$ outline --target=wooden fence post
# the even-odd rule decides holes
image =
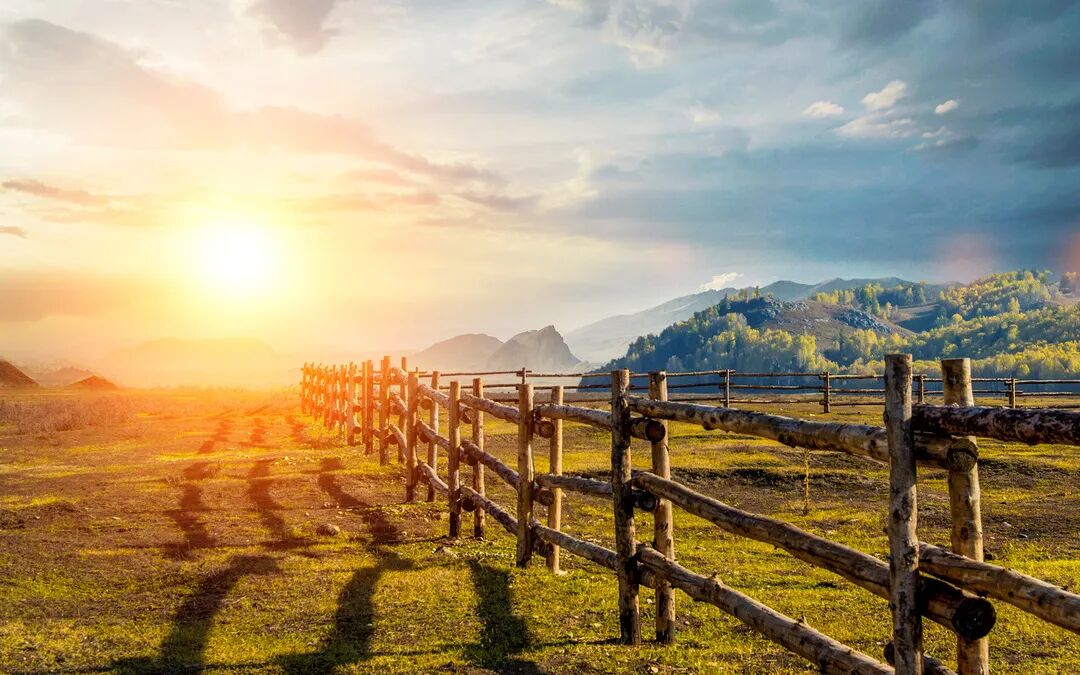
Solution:
[[[363,441],[365,448],[365,454],[371,454],[373,450],[372,440],[374,401],[374,370],[372,361],[368,358],[363,365],[362,417],[361,418]]]
[[[415,502],[415,488],[417,477],[417,429],[419,396],[418,391],[418,377],[416,373],[410,373],[408,377],[407,390],[407,418],[405,424],[406,448],[406,502]]]
[[[532,384],[519,384],[519,414],[517,448],[517,467],[519,478],[517,511],[518,527],[517,536],[516,565],[525,568],[531,560],[533,545],[533,534],[531,523],[533,516],[533,492],[534,470],[532,451],[532,443],[534,394]]]
[[[823,400],[822,398],[823,413],[831,413],[831,374],[829,371],[825,371],[822,375],[823,383]]]
[[[336,420],[339,434],[347,437],[346,419],[348,376],[348,364],[343,364],[339,370],[338,387],[337,398],[338,396],[338,411],[336,416]]]
[[[920,405],[925,403],[926,389],[926,378],[925,374],[919,374],[917,377],[918,386],[917,401]]]
[[[977,561],[984,559],[978,467],[976,462],[969,470],[949,469],[948,484],[952,522],[951,544],[953,552]],[[942,359],[941,368],[945,405],[964,407],[974,406],[970,358]],[[971,641],[958,636],[957,643],[958,675],[989,675],[989,647],[987,638]],[[975,442],[975,437],[969,437],[969,441]]]
[[[549,442],[549,473],[556,475],[562,475],[563,433],[563,421],[559,419],[553,419],[553,432]],[[553,500],[547,511],[547,526],[557,531],[561,531],[562,497],[562,488],[551,488]],[[560,574],[560,546],[552,545],[551,550],[547,558],[548,570],[555,574]],[[562,405],[564,397],[563,385],[556,385],[551,388],[550,403],[556,405]]]
[[[389,440],[388,436],[389,414],[390,368],[390,356],[383,356],[381,364],[379,395],[379,425],[377,433],[379,442],[380,464],[388,464],[388,450]]]
[[[346,414],[345,418],[346,430],[346,439],[347,445],[351,446],[355,445],[356,420],[356,363],[350,362],[348,366],[346,385]]]
[[[633,511],[634,497],[629,484],[632,478],[631,453],[631,417],[627,399],[630,389],[630,374],[627,369],[611,371],[611,406],[612,417],[611,458],[612,472],[611,477],[616,551],[618,563],[619,611],[620,639],[622,644],[637,645],[641,642],[639,596],[639,577],[636,567],[637,545]]]
[[[407,374],[399,382],[398,394],[407,409],[407,375],[408,371],[407,364],[407,358],[403,356],[400,361],[401,372]],[[398,446],[397,451],[399,461],[404,463],[406,460],[405,454],[407,449]],[[406,414],[399,412],[397,425],[400,430],[405,425]]]
[[[460,480],[459,471],[461,439],[460,434],[460,382],[455,380],[450,383],[449,392],[448,431],[447,436],[449,443],[447,470],[448,498],[449,502],[449,536],[456,539],[460,537],[460,515],[461,511],[460,494]]]
[[[334,406],[333,390],[337,372],[337,366],[333,366],[329,371],[325,385],[325,396],[326,402],[323,413],[323,424],[325,428],[332,429]]]
[[[923,670],[922,655],[922,625],[917,602],[918,587],[917,480],[912,423],[912,356],[905,354],[889,354],[885,358],[885,421],[890,458],[889,469],[889,513],[887,530],[889,541],[890,603],[895,654],[895,670],[898,675],[921,675]]]
[[[440,419],[440,408],[438,403],[434,399],[430,399],[429,424],[435,435],[439,435]],[[438,452],[439,446],[433,441],[428,443],[427,462],[433,471],[437,473],[438,465]],[[430,385],[433,390],[438,391],[440,371],[432,371]],[[435,502],[435,488],[429,484],[427,492],[427,502]]]
[[[731,378],[732,370],[725,370],[724,377],[724,408],[731,408]]]
[[[472,441],[480,451],[484,452],[484,412],[474,408],[471,412],[472,418]],[[486,495],[485,486],[485,468],[482,462],[476,461],[473,466],[472,475],[472,489],[478,494],[482,496]],[[474,536],[480,539],[484,538],[485,510],[481,508],[474,508]],[[477,377],[473,379],[473,395],[479,398],[484,398],[483,378]]]
[[[302,414],[306,412],[306,394],[308,370],[308,366],[306,362],[302,365],[301,372],[301,377],[299,389],[300,401],[300,409]]]
[[[1016,390],[1017,381],[1015,377],[1009,379],[1008,384],[1008,408],[1017,408],[1017,388]]]
[[[656,622],[656,640],[662,644],[673,644],[675,640],[675,614],[674,593],[670,583],[658,580],[655,588]],[[673,509],[670,500],[661,498],[657,502],[654,514],[654,527],[653,548],[670,560],[674,560],[673,521]],[[664,439],[651,443],[652,473],[666,479],[670,479],[670,459],[667,433],[668,425],[667,421],[661,421],[665,429]],[[664,371],[649,373],[649,395],[653,400],[668,401],[667,377]]]

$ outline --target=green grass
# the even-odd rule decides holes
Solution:
[[[554,577],[539,560],[526,570],[513,566],[514,540],[489,518],[487,539],[448,541],[445,504],[403,504],[402,470],[340,442],[298,414],[289,396],[238,392],[216,393],[204,400],[184,392],[131,395],[109,407],[130,411],[123,420],[46,433],[19,433],[15,424],[0,430],[0,670],[16,672],[422,672],[813,672],[809,665],[715,609],[677,595],[677,646],[617,646],[616,583],[611,572],[563,553],[565,575]],[[689,486],[741,508],[777,517],[872,554],[884,556],[887,474],[881,466],[857,458],[816,452],[811,455],[811,513],[802,514],[803,453],[766,441],[675,424],[670,432],[674,475]],[[1026,447],[986,442],[981,476],[987,548],[998,562],[1073,589],[1080,588],[1080,449],[1057,446]],[[711,576],[878,659],[889,635],[887,602],[769,546],[733,537],[701,519],[676,511],[676,553],[682,565]],[[990,638],[993,672],[1080,672],[1080,638],[998,602],[999,621]],[[602,477],[608,468],[609,437],[597,429],[566,425],[564,471]],[[571,493],[564,506],[564,530],[611,548],[610,503]],[[948,504],[942,472],[926,471],[920,475],[920,537],[933,543],[948,543]],[[488,419],[487,449],[510,462],[517,428]],[[850,410],[823,417],[810,405],[786,405],[783,413],[876,423],[880,409]],[[954,645],[946,630],[927,624],[926,650],[950,663]],[[513,511],[513,493],[489,472],[489,496]],[[643,633],[651,635],[652,591],[642,589]],[[546,471],[547,442],[536,439],[536,469]],[[636,521],[640,540],[648,539],[652,519],[644,513]],[[342,528],[335,538],[315,533],[326,522]],[[634,448],[639,466],[649,455],[643,444]],[[466,515],[462,531],[471,533],[471,515]]]

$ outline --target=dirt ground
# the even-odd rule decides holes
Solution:
[[[678,646],[619,647],[614,576],[564,553],[565,576],[552,577],[539,560],[525,571],[513,567],[513,539],[489,518],[486,540],[447,541],[444,503],[403,504],[403,472],[396,463],[383,467],[361,447],[348,447],[299,413],[294,392],[167,392],[0,395],[0,672],[33,672],[460,672],[464,673],[619,672],[806,672],[809,666],[716,610],[678,596]],[[803,454],[769,442],[675,424],[671,441],[675,478],[737,507],[773,515],[883,558],[886,473],[872,462],[828,453],[811,454],[810,513],[803,516]],[[1080,448],[984,443],[981,471],[987,549],[996,561],[1072,589],[1080,588]],[[768,546],[737,539],[692,516],[676,512],[676,547],[681,563],[703,574],[716,573],[728,584],[877,658],[889,634],[886,602]],[[990,638],[994,672],[1080,672],[1080,637],[997,603],[999,620]],[[609,437],[596,429],[567,426],[565,472],[603,476]],[[942,472],[920,475],[920,534],[925,541],[948,543],[948,504]],[[566,501],[564,530],[611,547],[609,503],[572,494]],[[513,427],[489,421],[488,448],[505,459],[513,456]],[[927,625],[927,651],[951,663],[953,643],[943,628]],[[881,410],[845,408],[828,418],[872,422]],[[511,507],[510,490],[491,477],[489,495]],[[822,417],[813,406],[789,405],[780,413]],[[650,636],[651,591],[643,589],[643,625]],[[647,539],[652,524],[645,515],[638,522],[639,538]],[[546,468],[546,448],[537,441],[537,468]],[[646,445],[634,457],[647,461]],[[341,532],[321,534],[331,524]]]

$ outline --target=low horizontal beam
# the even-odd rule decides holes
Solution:
[[[1034,445],[1039,443],[1074,445],[1080,445],[1080,412],[1040,409],[1013,409],[1007,408],[940,406],[921,404],[913,406],[913,429],[935,433],[978,436]]]
[[[518,472],[513,469],[486,451],[482,450],[471,441],[463,441],[460,448],[468,457],[485,465],[516,490],[519,489],[519,485],[520,481]]]

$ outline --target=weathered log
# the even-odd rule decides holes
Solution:
[[[374,453],[373,441],[374,421],[374,371],[372,361],[367,359],[364,363],[363,376],[363,414],[362,418],[363,434],[363,441],[365,448],[365,455]]]
[[[487,467],[491,469],[517,491],[519,482],[518,472],[489,453],[480,449],[473,443],[469,441],[463,441],[461,445],[461,449],[477,461]]]
[[[615,570],[617,566],[617,556],[615,551],[579,539],[552,528],[537,524],[533,526],[537,537],[555,546],[566,550],[609,569]]]
[[[389,382],[401,384],[399,383],[407,382],[408,374],[403,367],[392,366],[389,370]],[[404,363],[404,357],[402,357]]]
[[[460,383],[455,380],[450,383],[448,413],[448,445],[447,474],[449,518],[449,537],[457,539],[460,535],[460,477],[459,473],[460,443],[460,407],[459,403],[460,393]]]
[[[630,387],[630,375],[627,369],[611,371],[611,479],[614,522],[615,548],[618,558],[617,575],[618,579],[620,640],[623,644],[638,645],[641,641],[639,595],[639,576],[636,563],[637,547],[634,514],[634,501],[630,483],[632,476],[630,427],[631,415],[627,400]]]
[[[418,462],[417,466],[420,476],[424,479],[427,484],[440,493],[444,495],[448,495],[450,491],[446,482],[442,481],[431,467],[424,462]]]
[[[885,429],[867,425],[811,421],[764,413],[680,402],[663,402],[632,396],[629,400],[630,409],[647,417],[695,423],[709,430],[715,429],[758,436],[774,440],[789,446],[816,450],[839,451],[888,463],[888,447]],[[921,462],[939,468],[969,468],[978,458],[977,450],[968,439],[929,435],[918,435],[916,453]]]
[[[356,426],[356,399],[357,369],[355,363],[351,362],[347,366],[345,399],[346,403],[345,415],[346,435],[346,443],[350,446],[355,445]]]
[[[553,420],[535,419],[533,427],[536,435],[545,439],[551,439],[555,433],[555,424]]]
[[[886,563],[870,555],[805,531],[784,521],[746,512],[699,493],[678,483],[644,471],[634,475],[633,484],[653,493],[733,534],[779,547],[803,561],[834,573],[882,598],[889,599],[889,569]],[[938,580],[924,576],[921,580],[919,607],[926,617],[969,639],[977,639],[988,634],[997,619],[990,601],[971,595]]]
[[[448,395],[426,384],[419,384],[419,391],[420,395],[431,400],[440,405],[449,406],[449,399]],[[435,375],[433,372],[433,381]]]
[[[479,494],[467,486],[461,486],[461,499],[471,501],[478,509],[482,509],[488,513],[510,533],[516,535],[518,531],[518,523],[516,518],[485,496]],[[550,545],[547,541],[534,537],[532,539],[534,552],[545,557],[549,553]],[[535,530],[538,523],[532,521],[534,526],[530,529]]]
[[[542,420],[541,422],[551,425],[551,433],[549,437],[549,472],[554,475],[562,475],[563,431],[561,420]],[[562,498],[562,490],[558,488],[550,488],[544,491],[552,496],[549,502],[545,502],[546,495],[542,495],[540,500],[547,508],[547,526],[557,532],[561,530]],[[547,565],[550,572],[557,575],[560,571],[560,547],[553,544],[550,554],[547,558]],[[563,387],[555,384],[550,391],[550,404],[560,405],[563,403]]]
[[[425,442],[434,444],[445,449],[449,449],[449,440],[445,437],[438,435],[434,430],[421,420],[417,420],[416,425],[417,433],[420,439]]]
[[[878,673],[882,675],[892,675],[894,670],[854,650],[808,626],[805,622],[790,618],[725,585],[716,579],[696,574],[650,548],[642,547],[638,554],[642,564],[694,599],[712,604],[751,627],[763,635],[815,664],[825,673]]]
[[[535,478],[535,482],[540,486],[551,489],[562,489],[602,497],[610,497],[612,493],[611,482],[575,476],[546,474],[538,474]]]
[[[543,417],[576,422],[607,430],[611,430],[612,420],[611,412],[596,409],[549,403],[536,405],[536,413]],[[632,418],[630,431],[632,437],[654,442],[665,439],[666,427],[661,421],[647,418]]]
[[[495,417],[514,423],[518,423],[520,415],[517,407],[507,405],[498,403],[489,399],[469,394],[462,394],[461,403],[473,409],[490,414]]]
[[[935,433],[971,435],[1034,445],[1042,443],[1053,444],[1080,445],[1080,412],[1038,409],[1016,409],[981,407],[964,407],[917,405],[913,407],[913,427],[919,430]]]
[[[917,479],[915,446],[912,424],[912,356],[905,354],[886,354],[885,359],[885,420],[890,458],[889,467],[889,512],[886,529],[889,542],[890,607],[892,615],[892,631],[896,660],[895,668],[899,675],[919,675],[922,671],[922,622],[918,604],[919,585],[917,523]]]
[[[517,471],[520,479],[517,488],[517,516],[518,524],[516,556],[516,566],[525,568],[532,559],[534,536],[531,527],[533,519],[533,489],[534,469],[532,444],[534,392],[532,384],[524,383],[519,388],[519,410],[517,444]]]
[[[670,585],[665,581],[660,581],[656,584],[655,601],[655,631],[657,641],[662,644],[673,644],[675,639],[675,613],[674,594]],[[670,560],[674,560],[673,511],[671,501],[661,498],[655,505],[654,516],[653,548]],[[667,422],[657,421],[663,428],[664,434],[651,442],[652,473],[665,479],[670,479],[670,457],[667,439]],[[649,374],[649,395],[652,400],[666,401],[668,397],[668,385],[666,372],[658,371]]]
[[[926,675],[957,675],[957,673],[946,666],[940,661],[923,653],[923,673]],[[895,649],[894,645],[890,640],[885,646],[883,650],[885,661],[890,665],[894,665],[895,657]]]
[[[484,413],[478,410],[469,413],[473,415],[472,428],[472,445],[482,452],[485,444],[484,429]],[[479,462],[473,457],[466,455],[471,461],[472,469],[472,489],[481,495],[485,495],[486,491],[485,482],[485,465]],[[485,515],[484,509],[475,509],[474,518],[474,536],[482,539],[484,535]],[[473,379],[473,396],[483,399],[484,394],[483,381],[479,376]],[[463,412],[469,412],[468,408],[462,407]]]
[[[388,429],[389,441],[402,449],[407,449],[407,440],[404,433],[395,425],[391,424]]]
[[[389,445],[386,433],[388,427],[390,414],[389,401],[390,386],[389,382],[390,356],[384,356],[381,363],[381,377],[379,389],[379,424],[378,431],[380,459],[380,464],[388,464],[388,453]]]
[[[981,515],[981,501],[978,468],[977,464],[967,469],[950,469],[947,478],[952,526],[951,541],[953,552],[977,561],[983,560],[983,539]],[[970,362],[967,358],[941,360],[941,367],[944,404],[967,407],[974,405],[974,398]],[[973,641],[957,636],[957,662],[960,675],[989,675],[989,645],[987,637]],[[921,393],[919,403],[923,403],[925,396]],[[924,387],[925,377],[920,377],[920,382]],[[975,437],[969,437],[974,444]]]
[[[417,394],[421,397],[421,402],[427,401],[429,404],[427,408],[428,412],[428,423],[435,436],[438,436],[440,422],[439,409],[439,401],[424,394],[425,385],[421,384]],[[428,463],[437,473],[439,465],[438,449],[440,445],[429,439],[427,453]],[[426,390],[438,393],[440,375],[439,371],[432,371],[430,375],[430,386]],[[435,490],[429,486],[427,493],[427,502],[435,502]]]
[[[1046,621],[1076,633],[1080,635],[1080,596],[1044,581],[1016,571],[955,554],[936,546],[922,542],[919,547],[920,569],[965,589],[1004,601]]]
[[[415,488],[417,480],[417,473],[416,468],[418,461],[416,449],[417,445],[418,397],[417,393],[418,379],[415,373],[409,375],[407,386],[407,401],[408,405],[405,430],[406,438],[406,502],[415,502]]]
[[[391,413],[396,413],[400,416],[403,416],[407,415],[407,405],[399,394],[395,392],[391,392],[389,396],[391,409]]]

